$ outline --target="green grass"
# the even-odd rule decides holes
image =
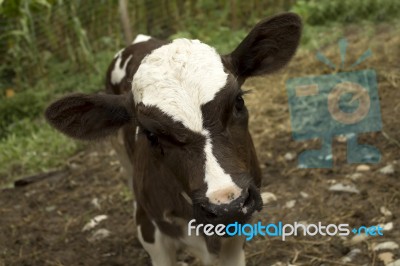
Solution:
[[[0,142],[0,157],[2,158],[0,172],[0,184],[10,182],[17,176],[34,174],[40,172],[59,167],[65,164],[65,159],[77,152],[83,145],[67,138],[54,130],[42,119],[33,120],[25,119],[12,125],[13,132]]]
[[[35,86],[25,90],[16,90],[15,97],[0,99],[0,185],[7,183],[18,177],[32,174],[63,166],[66,159],[85,146],[82,142],[78,142],[64,136],[48,125],[45,120],[43,114],[48,104],[63,95],[73,92],[91,93],[104,90],[104,74],[113,56],[112,51],[95,54],[96,69],[84,70],[73,68],[68,62],[52,62],[47,75],[38,81]]]
[[[233,51],[233,50],[247,34],[247,31],[243,29],[234,31],[226,27],[221,26],[217,29],[211,29],[205,28],[199,29],[194,27],[192,28],[189,27],[186,31],[182,31],[172,35],[169,39],[181,38],[198,39],[216,48],[218,52],[222,54],[226,54]]]
[[[397,18],[400,11],[400,2],[396,0],[354,0],[350,1],[346,0],[298,0],[291,8],[292,11],[300,15],[304,19],[305,24],[313,26],[320,25],[324,25],[332,23],[358,23],[364,21],[369,21],[375,23],[385,21],[389,21]]]
[[[400,1],[394,0],[354,0],[350,1],[346,0],[298,0],[293,2],[287,11],[295,12],[301,16],[304,24],[301,46],[304,49],[317,49],[325,45],[336,41],[343,36],[344,27],[350,24],[356,24],[366,29],[370,29],[371,25],[385,21],[393,24],[394,26],[398,24],[398,14],[400,14]],[[276,6],[271,5],[270,9],[261,11],[257,10],[253,10],[248,16],[243,16],[240,22],[241,26],[236,31],[229,27],[230,16],[229,5],[226,5],[225,9],[221,10],[214,8],[219,5],[214,1],[198,1],[204,11],[197,14],[197,16],[184,19],[180,24],[180,30],[169,38],[171,39],[179,37],[194,38],[198,39],[217,48],[220,53],[227,53],[231,52],[253,26],[261,19],[271,15],[271,9],[278,8],[276,12],[283,11],[279,1],[274,2]],[[259,17],[258,18],[253,15],[255,12]]]

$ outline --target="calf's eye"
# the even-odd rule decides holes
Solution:
[[[242,96],[240,94],[238,97],[237,95],[235,106],[236,110],[240,111],[243,110],[244,106],[244,101]]]
[[[153,133],[149,131],[145,131],[146,136],[147,138],[150,142],[152,146],[157,146],[159,142],[158,141],[158,137]]]

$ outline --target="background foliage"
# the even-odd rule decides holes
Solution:
[[[83,145],[61,136],[45,123],[42,114],[48,102],[68,92],[93,92],[102,90],[105,71],[114,53],[125,45],[119,10],[119,1],[95,0],[0,0],[0,180],[10,180],[14,177],[42,171],[62,165],[66,158],[80,149]],[[232,0],[158,0],[138,0],[128,2],[128,11],[131,30],[134,36],[138,33],[148,34],[159,38],[174,38],[178,37],[197,38],[216,47],[220,52],[227,53],[237,45],[251,27],[261,18],[284,11],[292,11],[300,14],[305,23],[301,49],[314,49],[341,37],[344,22],[365,26],[372,22],[389,21],[398,24],[396,18],[400,12],[400,1],[392,0],[356,0],[352,1],[338,0],[250,0],[246,1]]]

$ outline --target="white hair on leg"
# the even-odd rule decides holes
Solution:
[[[138,238],[141,243],[143,247],[148,253],[150,256],[153,266],[176,266],[176,251],[177,245],[176,241],[162,233],[154,223],[155,228],[154,243],[149,243],[145,241],[142,235],[140,224],[137,228]]]
[[[235,236],[235,237],[224,239],[223,240],[220,259],[220,265],[223,266],[244,266],[246,265],[245,258],[245,253],[243,247],[245,239],[244,237]]]

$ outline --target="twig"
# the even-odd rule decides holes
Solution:
[[[356,264],[350,263],[340,262],[328,259],[322,258],[321,258],[314,256],[302,254],[298,254],[299,257],[302,257],[314,260],[317,260],[326,262],[338,265],[351,266],[357,266]],[[280,249],[280,251],[282,251],[286,253],[293,253],[291,252],[286,250]]]
[[[250,258],[260,255],[265,253],[265,250],[260,251],[256,252],[255,252],[246,256],[247,259]]]
[[[295,264],[300,254],[300,252],[296,249],[295,248],[295,253],[294,257],[291,262],[291,264]]]
[[[14,187],[22,187],[41,181],[45,179],[52,178],[62,178],[68,175],[69,172],[68,171],[64,169],[65,170],[59,170],[43,173],[38,174],[26,177],[24,177],[15,181],[14,183]]]
[[[388,141],[393,143],[396,144],[400,149],[400,142],[395,139],[391,137],[383,130],[382,129],[382,134]]]
[[[358,266],[357,264],[341,262],[328,259],[324,258],[317,257],[315,256],[302,254],[296,250],[295,251],[294,259],[292,262],[296,261],[298,258],[299,257],[303,257],[309,259],[321,261],[326,262],[332,264],[346,266]],[[263,254],[266,252],[263,250],[261,251],[255,252],[246,256],[246,258],[250,258],[259,255]],[[279,249],[279,251],[284,252],[282,253],[292,254],[292,251],[288,251],[283,249]]]
[[[296,240],[286,239],[285,242],[292,243],[298,244],[297,243],[303,244],[318,245],[325,244],[331,241],[330,240],[318,241],[300,240]],[[270,238],[272,239],[267,239],[258,241],[257,243],[269,241],[278,241],[282,242],[283,241],[279,238]]]

